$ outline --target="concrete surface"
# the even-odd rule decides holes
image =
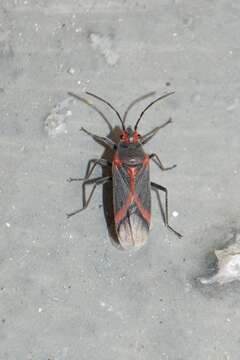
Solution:
[[[210,0],[86,1],[74,0],[0,0],[0,34],[1,182],[0,186],[1,212],[0,269],[0,360],[96,360],[156,360],[239,360],[240,340],[239,282],[224,286],[204,286],[196,279],[210,270],[212,259],[208,255],[225,244],[230,235],[239,229],[240,198],[239,193],[239,120],[240,60],[239,35],[240,5],[238,1]],[[141,125],[142,134],[163,122],[171,115],[175,123],[160,132],[145,149],[150,152],[157,152],[166,165],[178,164],[177,168],[165,174],[153,165],[151,170],[153,180],[169,188],[170,223],[185,236],[180,240],[164,228],[155,195],[153,203],[153,225],[147,245],[138,252],[129,253],[118,250],[110,241],[102,206],[102,190],[98,189],[88,210],[67,221],[65,214],[81,206],[81,188],[78,183],[68,184],[65,180],[70,176],[82,176],[89,158],[101,156],[104,150],[78,129],[82,126],[101,135],[107,135],[108,129],[102,118],[84,103],[76,102],[69,106],[66,122],[67,132],[51,138],[44,131],[44,120],[56,105],[66,99],[68,89],[81,94],[87,89],[111,101],[122,113],[131,101],[149,91],[156,90],[158,95],[173,88],[177,93],[149,110]],[[114,126],[118,124],[116,116],[102,104],[95,102]],[[133,108],[129,115],[129,122],[134,122],[147,100]]]

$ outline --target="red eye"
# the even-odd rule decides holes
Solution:
[[[124,141],[124,142],[128,142],[129,140],[128,134],[129,133],[125,132],[120,135],[120,139]]]
[[[140,138],[140,136],[137,132],[136,130],[133,135],[133,141],[134,143],[138,143],[138,142]]]

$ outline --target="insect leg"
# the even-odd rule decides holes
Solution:
[[[107,166],[111,166],[112,164],[111,162],[103,158],[99,159],[91,159],[88,163],[88,164],[85,176],[83,179],[84,181],[84,179],[88,179],[91,175],[96,166],[96,165]],[[92,167],[91,168],[91,163],[93,163]]]
[[[103,143],[104,144],[108,146],[112,149],[115,149],[116,148],[116,144],[110,139],[106,137],[102,137],[94,134],[88,131],[84,128],[82,126],[81,131],[83,131],[90,136],[97,142]]]
[[[165,216],[164,223],[165,221],[165,226],[167,226],[167,228],[173,232],[180,238],[183,236],[175,230],[169,225],[168,220],[168,192],[167,188],[153,182],[151,182],[151,186],[154,190],[158,191],[160,190],[165,192]]]
[[[91,175],[96,166],[97,165],[106,166],[111,165],[111,162],[105,159],[101,159],[103,158],[99,159],[90,159],[87,166],[86,172],[84,177],[78,178],[71,178],[71,177],[66,181],[70,182],[75,181],[80,181],[87,180]],[[92,162],[94,164],[91,166]]]
[[[155,164],[157,164],[161,170],[165,171],[170,170],[176,167],[177,165],[175,164],[169,167],[165,167],[162,163],[157,154],[153,153],[154,154],[149,155],[149,158],[153,160]]]
[[[76,98],[89,106],[93,109],[100,115],[101,115],[101,116],[107,124],[109,128],[110,132],[111,131],[113,130],[112,126],[109,122],[105,115],[94,105],[90,102],[78,95],[72,92],[68,92],[69,95]]]
[[[146,134],[142,136],[141,141],[141,143],[144,145],[145,144],[153,138],[158,131],[167,125],[171,123],[172,123],[172,119],[170,117],[169,120],[168,120],[160,126],[157,127],[152,130]]]
[[[107,176],[106,177],[94,178],[95,179],[85,180],[83,183],[83,207],[71,213],[67,214],[67,218],[69,218],[74,215],[86,209],[88,206],[95,190],[97,186],[98,185],[102,185],[111,180],[111,177]],[[85,190],[86,185],[90,185],[88,184],[94,184],[94,185],[89,195],[88,199],[86,199],[86,188]]]

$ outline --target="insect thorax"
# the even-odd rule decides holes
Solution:
[[[124,162],[133,162],[138,163],[138,162],[142,163],[143,159],[144,159],[145,153],[141,144],[128,144],[120,143],[118,146],[118,150],[119,158]]]

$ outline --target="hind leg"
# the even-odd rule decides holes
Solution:
[[[67,218],[69,218],[74,215],[86,209],[88,206],[90,202],[92,197],[95,190],[98,185],[102,185],[111,180],[111,177],[107,176],[108,177],[93,178],[95,179],[85,180],[83,183],[83,204],[82,208],[75,211],[71,213],[67,214]],[[88,199],[86,199],[86,185],[91,185],[89,184],[94,184],[92,189],[89,195]]]
[[[183,236],[175,230],[169,225],[168,220],[168,192],[167,188],[153,182],[151,182],[151,186],[154,190],[158,191],[160,190],[164,192],[165,194],[165,220],[164,218],[165,225],[167,228],[173,232],[180,238]]]

